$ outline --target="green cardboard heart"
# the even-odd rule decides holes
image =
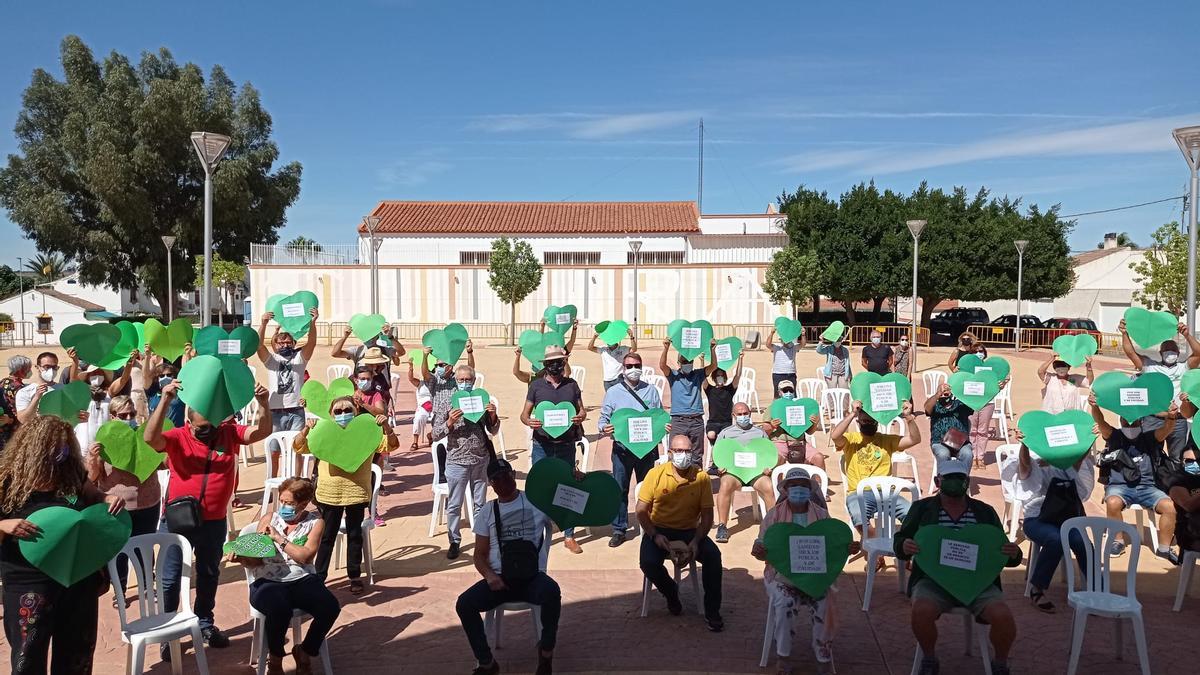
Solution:
[[[74,324],[66,327],[60,334],[60,344],[65,348],[73,348],[78,357],[89,364],[98,364],[107,359],[122,339],[123,333],[116,325],[105,323],[99,324]]]
[[[464,350],[469,337],[467,329],[460,323],[450,323],[443,329],[433,329],[426,332],[422,338],[423,346],[431,348],[434,356],[440,361],[452,365],[456,363]]]
[[[228,332],[219,326],[213,325],[202,328],[195,333],[193,347],[198,355],[208,355],[223,359],[243,360],[251,357],[257,352],[260,342],[260,336],[254,329],[248,326],[239,326]]]
[[[544,310],[543,317],[545,323],[546,329],[564,335],[570,330],[577,316],[577,309],[575,305],[568,304],[563,306],[550,305]]]
[[[990,372],[994,375],[999,383],[1009,378],[1011,366],[1006,359],[996,356],[991,356],[986,359],[981,359],[977,354],[966,354],[957,362],[957,370],[970,373],[983,372]]]
[[[113,467],[130,473],[137,477],[139,481],[144,482],[159,469],[166,457],[164,453],[157,452],[144,441],[142,429],[133,429],[124,421],[114,419],[101,426],[96,433],[95,442],[101,445],[101,458]],[[173,428],[173,424],[168,420],[164,420],[163,431]]]
[[[383,326],[387,323],[385,316],[378,314],[354,314],[349,321],[349,326],[353,334],[361,341],[365,343],[381,334]]]
[[[756,438],[744,443],[728,438],[717,440],[712,449],[712,459],[717,467],[738,478],[745,486],[753,483],[758,477],[778,464],[778,451],[774,443],[766,438]]]
[[[282,329],[297,339],[307,334],[312,321],[311,310],[319,307],[318,297],[310,291],[299,291],[290,295],[280,296],[272,296],[268,301],[267,310],[274,314],[274,319]]]
[[[534,418],[542,422],[542,430],[552,438],[557,438],[570,429],[574,423],[570,421],[577,413],[573,403],[565,402],[555,404],[548,401],[543,401],[533,408]],[[548,411],[551,417],[551,423],[545,422]],[[565,424],[562,422],[563,416],[560,411],[566,411]]]
[[[167,325],[162,324],[158,319],[150,318],[144,323],[144,334],[145,344],[148,344],[152,352],[169,361],[175,361],[183,355],[187,345],[193,342],[194,327],[189,320],[182,318],[176,319]]]
[[[347,378],[339,378],[332,381],[328,386],[315,379],[310,379],[302,385],[300,394],[304,401],[306,410],[319,418],[332,421],[332,417],[329,412],[331,403],[338,398],[353,396],[355,389],[355,383]]]
[[[79,511],[61,506],[42,507],[25,518],[39,527],[41,531],[34,539],[19,539],[19,550],[30,563],[63,586],[72,586],[99,570],[121,551],[130,538],[132,523],[128,511],[122,511],[115,516],[109,514],[107,504],[99,503]]]
[[[277,552],[276,546],[270,536],[259,533],[247,533],[230,542],[225,543],[222,548],[223,553],[227,555],[232,553],[237,556],[245,558],[269,558],[274,556]]]
[[[713,328],[710,322],[703,320],[691,322],[677,318],[668,325],[667,334],[678,353],[688,360],[693,360],[708,353],[713,336]]]
[[[610,417],[610,423],[613,427],[613,438],[641,459],[657,448],[667,432],[666,426],[670,423],[670,414],[661,408],[640,409],[622,408],[614,411]]]
[[[455,391],[451,398],[451,408],[463,410],[463,417],[473,422],[479,422],[485,414],[485,409],[491,400],[489,393],[483,388],[476,387],[469,391]]]
[[[532,371],[536,373],[543,368],[542,360],[544,356],[546,348],[550,346],[556,346],[565,347],[563,336],[555,332],[547,332],[543,333],[536,330],[524,330],[517,341],[522,351],[522,355],[531,365]]]
[[[840,321],[833,321],[821,334],[821,338],[829,342],[836,342],[843,336],[846,331],[846,327],[844,323]]]
[[[763,539],[768,563],[796,587],[810,597],[817,599],[822,598],[843,570],[848,559],[850,545],[855,535],[847,524],[834,518],[823,518],[807,526],[802,526],[788,522],[778,522],[768,527]]]
[[[612,346],[617,344],[627,337],[629,329],[628,323],[622,320],[614,320],[610,321],[602,321],[595,326],[595,331],[599,340],[608,346]]]
[[[900,414],[903,403],[911,398],[911,382],[901,373],[890,373],[884,376],[869,371],[856,373],[850,384],[851,396],[862,403],[864,411],[882,425],[887,425]]]
[[[45,416],[54,416],[72,425],[79,423],[79,412],[88,409],[91,399],[91,391],[88,383],[81,381],[74,381],[66,385],[46,392],[39,401],[38,414]]]
[[[920,550],[914,557],[914,561],[929,578],[964,605],[969,605],[984,590],[993,584],[1010,559],[1000,550],[1009,540],[1000,528],[992,525],[971,524],[958,529],[936,525],[926,525],[917,530],[914,539]]]
[[[949,386],[954,396],[968,407],[974,410],[982,409],[999,394],[999,384],[994,373],[986,371],[971,373],[960,370],[950,375],[948,379]]]
[[[597,526],[610,524],[620,508],[620,487],[610,473],[602,471],[588,472],[580,482],[574,479],[574,468],[562,460],[551,456],[534,463],[525,482],[525,493],[530,502],[548,516],[562,529],[580,526]]]
[[[134,351],[140,351],[144,344],[142,335],[138,330],[139,325],[126,321],[121,321],[114,324],[121,334],[121,338],[110,353],[99,361],[89,362],[106,370],[115,370],[126,365]]]
[[[1188,398],[1195,404],[1200,405],[1200,369],[1189,369],[1183,374],[1181,382],[1181,392],[1187,394]]]
[[[255,384],[254,376],[247,365],[240,360],[220,359],[213,356],[204,355],[191,358],[179,371],[178,380],[180,384],[179,399],[212,423],[218,424],[239,411],[253,399]]]
[[[786,344],[797,341],[803,331],[803,327],[800,321],[788,317],[780,316],[775,319],[774,324],[776,333],[782,342]]]
[[[371,414],[359,414],[344,428],[332,421],[320,419],[308,434],[307,441],[310,452],[318,459],[336,466],[349,473],[355,472],[376,453],[383,439],[383,431]]]
[[[780,421],[782,429],[790,436],[794,438],[801,438],[812,426],[811,416],[819,413],[820,408],[817,401],[811,398],[789,399],[779,398],[772,403],[769,409],[770,419]]]
[[[743,343],[741,339],[737,337],[729,337],[717,341],[714,350],[718,367],[727,372],[735,365],[743,350]]]
[[[1091,386],[1100,407],[1116,413],[1127,421],[1135,421],[1147,415],[1152,415],[1168,410],[1174,397],[1174,385],[1166,374],[1154,372],[1145,373],[1133,379],[1123,373],[1115,372],[1107,372],[1097,377]]]
[[[1088,358],[1096,354],[1098,350],[1098,343],[1093,335],[1086,333],[1072,335],[1061,335],[1052,342],[1052,350],[1057,353],[1060,359],[1074,367],[1082,366]]]
[[[1096,435],[1092,433],[1094,422],[1090,414],[1080,410],[1068,410],[1054,415],[1038,409],[1024,413],[1018,420],[1018,427],[1023,435],[1023,443],[1030,451],[1057,468],[1064,469],[1071,467],[1084,455],[1089,451],[1096,439]]]
[[[1161,342],[1173,339],[1178,333],[1179,319],[1169,312],[1157,311],[1151,311],[1137,307],[1131,307],[1126,309],[1123,316],[1126,330],[1133,341],[1142,349],[1158,349]]]

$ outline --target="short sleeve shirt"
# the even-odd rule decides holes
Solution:
[[[581,401],[581,391],[576,381],[569,377],[562,377],[559,384],[556,388],[546,377],[542,376],[533,380],[528,387],[526,401],[532,403],[534,407],[543,402],[549,402],[555,404],[567,402],[575,405]],[[533,437],[540,443],[573,443],[582,437],[582,431],[580,425],[574,424],[568,430],[556,438],[552,438],[542,429],[533,429]]]
[[[172,429],[165,432],[167,463],[170,474],[167,499],[171,500],[184,496],[199,497],[203,488],[204,494],[201,506],[203,520],[224,520],[235,487],[237,476],[237,458],[247,432],[247,427],[227,422],[219,426],[217,441],[213,448],[207,484],[203,483],[209,448],[194,437],[190,423],[181,428]]]
[[[891,347],[887,345],[875,345],[869,344],[863,347],[862,356],[867,362],[867,370],[876,374],[884,375],[890,372],[888,365],[888,359],[893,356],[893,351]]]
[[[844,436],[845,444],[844,449],[847,459],[847,494],[855,493],[859,481],[867,478],[889,476],[891,469],[891,455],[899,450],[900,436],[878,433],[868,437],[860,432],[846,432]]]
[[[773,354],[772,371],[773,374],[787,374],[791,375],[796,373],[795,360],[795,354],[797,346],[793,341],[785,344],[777,343],[770,344],[769,347]]]
[[[965,433],[970,433],[970,419],[974,411],[959,400],[952,397],[947,401],[937,400],[930,416],[930,442],[940,442],[950,429],[956,429]]]
[[[269,393],[268,406],[271,410],[276,410],[300,407],[300,391],[303,384],[304,372],[306,363],[298,350],[290,359],[271,352],[265,364],[268,372],[268,389]]]
[[[603,372],[603,381],[608,382],[613,381],[620,377],[624,369],[623,362],[626,355],[631,351],[629,346],[621,344],[610,346],[603,346],[598,348]]]
[[[673,369],[668,372],[667,377],[670,386],[671,398],[670,415],[703,415],[702,386],[706,378],[704,368],[693,368],[690,373],[685,373],[678,369]]]
[[[488,537],[490,541],[489,565],[496,574],[501,574],[501,559],[500,540],[508,541],[523,539],[542,545],[548,520],[547,516],[529,501],[523,492],[519,492],[517,498],[507,503],[494,501],[488,502],[478,510],[472,529],[473,534]],[[546,568],[549,547],[543,545],[540,550],[539,569],[544,572]],[[502,531],[498,533],[498,529],[495,524],[495,506],[498,502]]]
[[[702,510],[712,509],[714,503],[710,477],[706,472],[697,470],[691,479],[679,479],[672,463],[665,463],[657,466],[648,473],[638,492],[637,500],[651,504],[650,519],[656,526],[671,529],[688,530],[697,528]]]
[[[1181,388],[1181,381],[1184,374],[1188,369],[1185,361],[1178,362],[1174,365],[1167,365],[1161,361],[1146,357],[1143,357],[1142,373],[1160,373],[1166,375],[1172,382],[1174,389],[1174,396],[1177,403]]]
[[[40,383],[34,382],[30,382],[16,392],[14,399],[16,412],[22,412],[32,404],[37,388]],[[47,391],[57,390],[62,388],[63,384],[53,383],[48,386]]]

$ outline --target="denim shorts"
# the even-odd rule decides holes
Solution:
[[[974,616],[978,617],[991,604],[1004,601],[1003,591],[995,585],[989,585],[973,600],[965,605],[945,590],[930,578],[926,577],[918,581],[913,587],[911,595],[913,600],[922,599],[931,601],[938,606],[942,614],[957,608],[964,607]]]
[[[1135,486],[1123,485],[1108,485],[1105,490],[1105,497],[1116,496],[1122,499],[1126,508],[1136,505],[1148,510],[1153,510],[1160,501],[1168,499],[1167,494],[1153,484],[1143,483]]]

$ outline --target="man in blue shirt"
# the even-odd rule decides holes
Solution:
[[[637,411],[662,408],[662,403],[656,387],[642,380],[642,358],[635,351],[625,354],[622,364],[623,368],[620,379],[605,392],[597,427],[601,434],[611,436],[615,432],[610,418],[617,409],[632,409]],[[621,488],[620,507],[612,523],[612,535],[609,542],[609,547],[617,547],[623,543],[628,525],[628,493],[632,475],[636,473],[638,483],[643,480],[655,464],[659,453],[651,452],[640,458],[614,438],[611,456],[614,476]]]
[[[683,435],[688,437],[691,442],[693,461],[696,466],[703,466],[703,458],[706,439],[703,416],[702,388],[706,379],[716,367],[715,347],[716,339],[711,340],[708,364],[704,369],[696,369],[692,361],[681,355],[677,355],[678,369],[671,369],[668,365],[668,352],[671,346],[670,339],[664,339],[659,367],[666,375],[670,388],[671,436]]]

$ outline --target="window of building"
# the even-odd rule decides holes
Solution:
[[[572,266],[585,265],[600,265],[600,252],[572,251],[567,252],[545,252],[543,255],[545,264],[552,265]]]
[[[668,265],[680,265],[685,263],[686,251],[641,251],[638,257],[639,264],[653,265],[657,264]],[[632,252],[627,252],[627,264],[633,264],[635,254]]]
[[[490,264],[490,251],[460,251],[459,256],[461,265],[483,265],[485,266]]]
[[[138,302],[138,298],[137,291],[136,287],[131,287],[129,290],[129,300],[132,304]]]

